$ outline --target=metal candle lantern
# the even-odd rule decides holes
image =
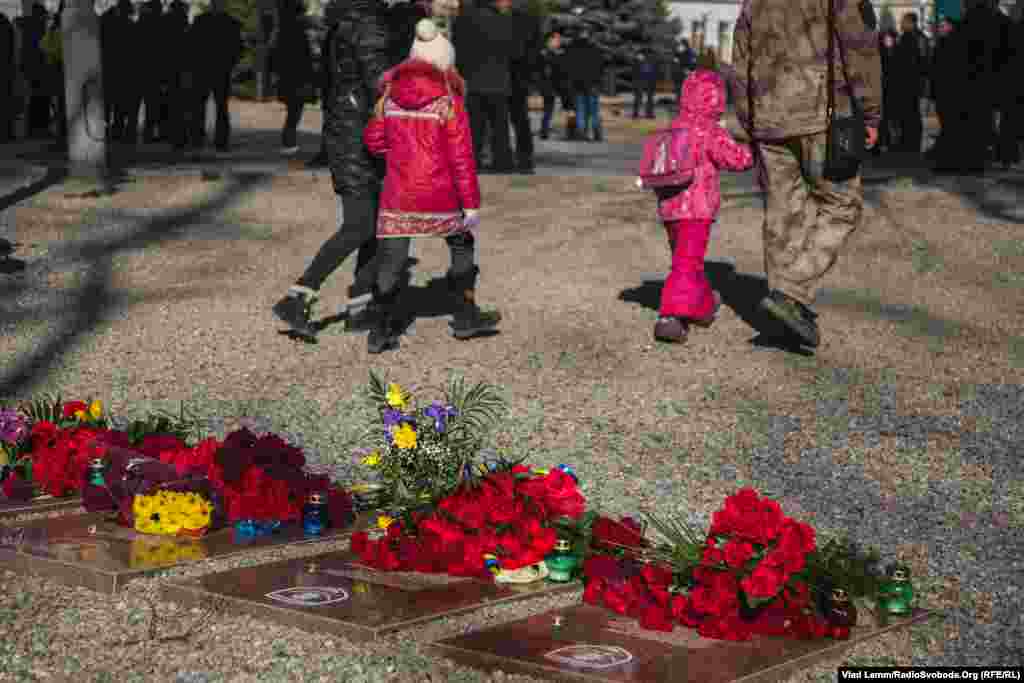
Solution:
[[[107,469],[107,462],[102,458],[96,458],[91,460],[86,471],[84,486],[92,485],[102,487],[106,486],[105,474]]]
[[[883,582],[879,588],[878,603],[882,610],[890,615],[901,616],[911,612],[914,598],[914,591],[910,581],[910,574],[909,569],[901,565],[896,565],[889,572],[888,578]]]
[[[329,526],[329,521],[327,503],[325,495],[320,493],[312,493],[303,508],[303,528],[306,534],[311,535],[320,535]]]

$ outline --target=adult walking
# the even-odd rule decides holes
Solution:
[[[679,44],[674,49],[671,69],[674,88],[673,97],[678,97],[682,90],[683,83],[696,66],[696,55],[685,38],[680,40]]]
[[[16,99],[14,95],[15,71],[15,35],[13,25],[4,14],[0,11],[0,142],[6,142],[11,140],[13,136],[13,125],[15,118]]]
[[[834,27],[829,23],[830,3],[817,0],[744,0],[734,39],[734,88],[737,113],[750,138],[756,143],[760,179],[765,195],[764,246],[769,295],[762,303],[763,308],[787,327],[802,344],[814,348],[821,342],[816,313],[811,309],[821,280],[833,267],[847,239],[858,228],[863,216],[863,192],[860,172],[844,180],[825,178],[828,118],[826,110],[828,83],[827,73],[829,33],[836,37],[834,94],[837,116],[851,113],[850,90],[862,109],[870,146],[876,141],[881,105],[881,76],[876,34],[869,30],[856,4],[834,2]]]
[[[168,70],[178,68],[168,60],[168,35],[165,28],[162,0],[148,0],[141,7],[137,28],[139,39],[138,44],[143,53],[137,56],[145,66],[141,69],[135,69],[134,76],[138,83],[145,115],[142,138],[144,143],[151,143],[160,138],[167,138],[166,109],[164,91]]]
[[[545,36],[544,47],[541,52],[538,70],[538,83],[543,102],[543,112],[539,137],[544,140],[549,139],[556,101],[559,96],[566,100],[565,91],[566,85],[563,61],[565,53],[562,47],[562,34],[558,31],[552,31]]]
[[[893,147],[898,138],[894,131],[896,124],[894,120],[894,98],[896,90],[893,77],[894,62],[899,38],[895,31],[889,30],[879,33],[879,48],[882,78],[882,108],[878,142],[872,150],[873,154],[880,155],[881,151]]]
[[[228,152],[231,132],[229,104],[232,74],[241,57],[242,51],[241,22],[226,12],[225,0],[211,0],[210,11],[197,17],[190,32],[189,40],[193,58],[193,76],[195,87],[193,131],[194,143],[203,146],[205,140],[206,104],[209,98],[213,97],[216,109],[215,146],[219,152]]]
[[[644,110],[646,118],[655,119],[655,96],[658,77],[658,66],[649,50],[644,49],[639,51],[634,61],[633,78],[633,118],[638,119],[640,115],[641,105],[646,96],[646,103]]]
[[[605,56],[601,49],[592,42],[589,31],[583,30],[569,48],[566,57],[568,74],[576,104],[576,132],[578,139],[587,140],[591,139],[595,142],[603,142],[603,130],[600,105],[600,96],[605,66]]]
[[[476,163],[480,169],[485,141],[485,131],[490,131],[491,172],[510,173],[516,171],[511,156],[509,133],[509,97],[512,59],[522,50],[515,28],[516,20],[511,14],[512,0],[491,0],[489,4],[479,7],[467,6],[455,20],[452,29],[458,70],[466,81],[467,89],[466,101],[472,130]]]
[[[282,153],[290,155],[298,152],[297,129],[300,122],[307,98],[307,90],[312,80],[312,53],[308,39],[305,20],[306,8],[301,0],[282,0],[279,13],[280,20],[276,44],[273,50],[272,62],[278,74],[278,96],[285,105],[287,111],[281,137]]]
[[[332,71],[327,64],[327,57],[330,45],[337,27],[337,11],[340,3],[335,0],[326,5],[325,14],[326,29],[320,43],[320,65],[318,75],[318,83],[320,90],[320,101],[322,121],[321,126],[321,139],[320,150],[306,165],[311,168],[319,168],[327,166],[329,160],[327,149],[325,130],[327,118],[327,110],[330,104],[331,76]]]
[[[509,115],[515,137],[515,148],[518,172],[531,175],[534,171],[534,149],[532,128],[529,116],[528,99],[531,87],[537,75],[539,62],[543,44],[541,25],[538,18],[526,11],[519,10],[512,13],[517,23],[516,33],[518,34],[521,46],[518,52],[510,61]]]
[[[933,162],[938,159],[944,144],[947,144],[951,126],[953,125],[952,116],[954,102],[957,95],[950,85],[956,82],[955,72],[963,66],[956,63],[953,45],[955,27],[953,21],[947,17],[941,17],[937,25],[936,40],[932,52],[932,60],[930,70],[930,89],[929,94],[933,101],[939,125],[939,133],[933,146],[924,155]],[[883,60],[883,72],[886,67]],[[884,135],[884,130],[880,136]]]
[[[189,129],[192,108],[190,104],[191,84],[191,74],[186,67],[188,62],[187,57],[189,24],[188,7],[182,0],[173,0],[163,16],[163,28],[167,49],[165,79],[166,92],[164,122],[165,129],[163,133],[171,143],[174,148],[180,150],[186,147],[190,133]]]
[[[334,190],[341,210],[338,230],[321,247],[305,271],[273,307],[274,314],[291,327],[292,332],[306,341],[315,341],[317,330],[311,318],[313,306],[319,298],[319,290],[328,277],[353,253],[358,250],[355,282],[349,290],[350,298],[372,291],[377,276],[373,263],[377,247],[376,230],[379,197],[383,175],[383,162],[368,151],[363,140],[363,133],[375,106],[378,81],[392,64],[394,47],[386,6],[376,0],[346,0],[338,3],[335,16],[336,23],[325,58],[325,67],[331,70],[331,88],[324,129]]]
[[[912,12],[905,15],[901,21],[901,34],[892,63],[893,73],[891,100],[895,110],[895,118],[901,131],[900,150],[907,153],[920,154],[922,150],[923,126],[920,104],[925,92],[930,60],[928,40],[918,26],[918,16]]]
[[[29,86],[30,92],[27,104],[27,125],[29,136],[37,138],[49,136],[51,103],[50,96],[46,89],[46,58],[42,48],[42,42],[47,30],[47,12],[43,5],[36,1],[33,5],[31,14],[16,19],[15,23],[21,43],[21,57],[19,61],[24,82]]]

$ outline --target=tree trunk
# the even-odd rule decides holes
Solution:
[[[92,0],[70,0],[64,10],[61,27],[63,43],[68,144],[68,153],[71,174],[92,177],[102,176],[106,173],[107,160],[104,101],[103,97],[100,52],[99,19],[94,10]]]

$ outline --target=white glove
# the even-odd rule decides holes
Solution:
[[[638,176],[635,181],[635,186],[639,189],[643,189],[643,183],[642,179]]]
[[[463,209],[464,216],[463,225],[464,229],[472,231],[476,229],[480,224],[479,211],[478,209]]]

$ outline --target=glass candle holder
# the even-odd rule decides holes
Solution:
[[[329,524],[328,509],[326,496],[320,493],[312,493],[303,508],[303,516],[302,514],[304,532],[308,535],[320,535],[325,531]]]
[[[553,552],[545,558],[545,563],[549,571],[548,579],[553,582],[566,583],[572,581],[575,570],[577,566],[577,559],[571,550],[571,543],[566,540],[558,540],[555,545]]]

